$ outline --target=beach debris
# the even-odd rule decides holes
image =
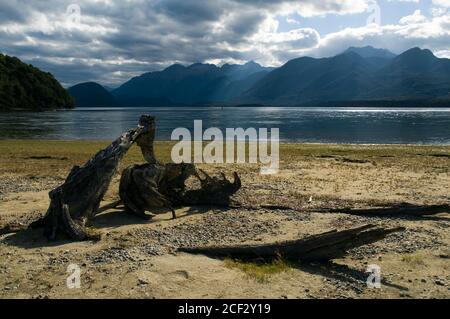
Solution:
[[[416,205],[408,203],[403,203],[401,204],[383,207],[355,208],[350,207],[338,208],[329,208],[323,207],[305,208],[301,209],[296,207],[272,204],[267,204],[252,206],[238,204],[234,207],[238,207],[255,210],[263,209],[276,210],[289,210],[306,213],[312,212],[315,213],[339,213],[352,215],[385,217],[406,216],[418,216],[416,217],[434,215],[444,213],[450,213],[450,204],[428,205]]]
[[[237,192],[241,186],[241,181],[237,173],[234,173],[234,182],[229,181],[223,173],[218,177],[209,175],[201,169],[197,169],[195,165],[182,163],[178,164],[169,163],[164,165],[159,163],[153,164],[135,165],[125,169],[121,178],[119,190],[120,197],[127,210],[143,218],[147,219],[151,217],[144,212],[156,207],[167,208],[172,211],[172,217],[177,218],[173,207],[196,206],[208,205],[226,207],[230,206],[231,200],[231,196]],[[186,180],[192,176],[196,178],[200,181],[200,188],[190,189],[186,187]]]
[[[205,171],[196,168],[195,164],[187,163],[170,163],[164,164],[157,160],[154,154],[153,144],[154,142],[154,134],[147,134],[145,139],[138,139],[137,144],[141,149],[147,163],[142,165],[134,165],[129,167],[124,170],[120,181],[119,192],[120,198],[127,211],[145,219],[152,218],[145,213],[153,208],[168,208],[172,213],[172,217],[176,218],[174,207],[201,205],[229,206],[231,200],[231,196],[237,192],[241,186],[241,181],[237,173],[234,173],[234,181],[230,182],[223,173],[218,177],[209,175]],[[194,189],[187,189],[186,184],[187,179],[193,176],[198,179],[200,183],[200,188]]]
[[[137,139],[136,143],[140,148],[147,163],[142,165],[132,165],[124,170],[121,177],[119,189],[120,200],[101,208],[102,212],[108,209],[114,208],[122,204],[125,206],[125,210],[147,220],[153,217],[145,213],[156,208],[168,208],[172,213],[172,217],[176,218],[174,207],[207,205],[222,206],[230,206],[231,196],[241,188],[241,181],[237,173],[234,173],[234,182],[229,181],[222,172],[219,177],[212,176],[190,163],[168,163],[164,164],[157,160],[154,153],[154,129],[142,138]],[[200,182],[200,188],[190,189],[186,188],[186,180],[193,176]]]
[[[230,197],[242,186],[238,175],[234,172],[234,181],[230,182],[222,173],[220,177],[211,176],[202,170],[197,170],[194,164],[178,163],[161,164],[154,155],[155,118],[148,115],[142,115],[137,127],[123,134],[106,148],[97,153],[81,167],[74,166],[62,185],[52,190],[49,194],[51,200],[50,205],[45,216],[29,226],[33,228],[44,228],[44,235],[50,240],[55,240],[59,234],[63,234],[74,240],[100,239],[99,233],[88,227],[92,219],[98,214],[123,204],[126,210],[146,219],[152,218],[144,212],[156,207],[169,208],[172,212],[172,217],[176,218],[173,207],[178,206],[205,205],[228,206],[230,202]],[[134,143],[138,144],[147,163],[143,165],[134,165],[125,169],[121,177],[119,192],[120,200],[100,208],[100,204],[118,167],[120,161]],[[200,182],[201,187],[197,189],[187,189],[185,182],[190,176],[195,176]]]
[[[156,207],[167,208],[171,210],[173,219],[177,218],[173,208],[176,194],[181,194],[185,188],[185,181],[191,176],[195,174],[195,166],[192,164],[162,164],[157,162],[153,164],[135,165],[129,167],[124,170],[120,180],[119,193],[121,200],[127,211],[134,213],[136,215],[148,220],[150,216],[145,214],[146,211]]]
[[[269,244],[226,246],[200,247],[181,247],[177,251],[193,254],[200,254],[214,258],[231,258],[246,261],[269,261],[280,258],[291,261],[327,261],[342,257],[346,254],[348,250],[379,241],[383,239],[390,234],[397,232],[404,231],[404,227],[386,228],[370,224],[363,226],[346,230],[339,231],[335,230],[311,236],[306,238]]]
[[[62,233],[75,240],[98,239],[98,234],[86,228],[92,218],[97,214],[101,202],[108,188],[112,178],[116,173],[119,162],[135,142],[145,144],[147,139],[153,140],[155,132],[155,121],[153,117],[144,114],[140,119],[137,127],[123,134],[106,148],[100,151],[81,167],[74,166],[62,185],[50,191],[49,195],[51,202],[46,214],[43,218],[31,224],[30,228],[44,228],[44,235],[50,240],[55,240],[58,234]],[[146,147],[146,152],[153,151],[151,147]],[[147,152],[145,156],[149,156]]]
[[[196,189],[187,189],[182,193],[175,194],[178,199],[178,204],[185,206],[193,205],[198,206],[207,205],[219,207],[227,207],[235,205],[231,198],[241,187],[241,180],[239,176],[235,171],[233,174],[233,181],[228,180],[224,173],[222,173],[218,176],[211,176],[200,168],[194,176],[197,177],[200,182],[200,188]]]
[[[430,205],[417,205],[406,203],[401,203],[403,204],[387,207],[361,208],[348,208],[330,209],[326,210],[327,212],[338,213],[343,213],[357,215],[389,216],[401,215],[420,216],[433,215],[443,213],[450,213],[450,204]]]

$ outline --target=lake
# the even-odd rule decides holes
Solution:
[[[307,108],[285,107],[229,107],[225,108],[209,107],[187,108],[154,107],[150,108],[83,108],[61,111],[0,113],[0,133],[2,139],[51,139],[70,140],[74,139],[93,140],[112,140],[128,129],[135,127],[141,114],[149,114],[157,117],[157,140],[170,140],[172,130],[178,127],[185,127],[193,131],[193,120],[203,120],[203,128],[216,127],[221,129],[241,127],[268,128],[276,127],[280,129],[280,136],[283,141],[292,141],[312,143],[394,144],[429,144],[450,145],[450,108],[423,109],[419,108]]]

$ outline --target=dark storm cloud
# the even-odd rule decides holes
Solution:
[[[10,0],[12,1],[1,1],[0,4],[0,21],[5,22],[12,22],[10,21],[19,22],[23,22],[26,20],[27,12],[27,8],[22,1]]]
[[[223,1],[213,1],[193,0],[189,1],[169,0],[159,1],[154,7],[155,11],[163,14],[178,21],[188,24],[193,24],[202,23],[206,21],[216,21],[221,15],[224,9],[222,5]]]

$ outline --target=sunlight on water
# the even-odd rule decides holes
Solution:
[[[450,108],[394,108],[316,108],[258,107],[224,108],[216,107],[208,108],[204,107],[176,108],[161,107],[157,108],[80,108],[75,110],[34,113],[0,113],[0,128],[1,138],[66,139],[112,139],[129,129],[135,127],[141,114],[150,114],[157,117],[157,140],[169,140],[172,130],[178,127],[185,127],[193,131],[193,120],[203,120],[203,128],[216,127],[222,130],[239,127],[270,128],[279,127],[281,140],[320,143],[405,144],[450,144]]]

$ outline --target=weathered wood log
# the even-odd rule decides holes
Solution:
[[[228,257],[243,260],[261,260],[268,261],[280,258],[292,261],[326,261],[337,258],[343,257],[350,249],[373,243],[383,239],[389,234],[405,230],[403,227],[399,227],[387,229],[373,225],[366,225],[358,228],[340,231],[335,230],[301,239],[270,244],[256,245],[245,245],[226,247],[183,247],[178,249],[178,251],[194,254],[202,254],[210,257],[223,258]]]
[[[402,205],[387,207],[360,209],[346,208],[340,209],[326,210],[329,212],[333,212],[350,214],[359,215],[365,215],[388,216],[403,215],[420,216],[433,215],[441,213],[450,213],[450,205],[446,204],[440,205],[420,205],[404,204]]]
[[[43,227],[45,236],[50,240],[54,240],[60,232],[76,240],[83,240],[95,237],[85,227],[94,216],[98,213],[100,204],[108,188],[112,178],[116,172],[120,161],[135,141],[139,141],[141,144],[146,145],[145,139],[149,137],[153,140],[155,128],[155,122],[153,117],[145,115],[141,117],[137,128],[131,130],[123,134],[106,148],[100,151],[81,167],[77,166],[73,167],[70,173],[63,184],[50,192],[49,195],[51,202],[48,211],[44,217],[31,225],[32,228]],[[144,156],[151,157],[153,153],[153,148],[146,148]]]
[[[386,207],[360,208],[353,208],[349,207],[332,209],[333,208],[305,208],[301,210],[303,212],[332,213],[341,213],[355,215],[391,216],[401,215],[418,216],[422,216],[433,215],[443,213],[450,213],[450,205],[446,204],[436,205],[415,205],[407,203],[404,204]],[[239,207],[247,209],[256,210],[264,209],[273,210],[285,210],[300,211],[298,208],[288,206],[271,204],[264,204],[256,206],[237,205],[235,207],[239,208]]]

